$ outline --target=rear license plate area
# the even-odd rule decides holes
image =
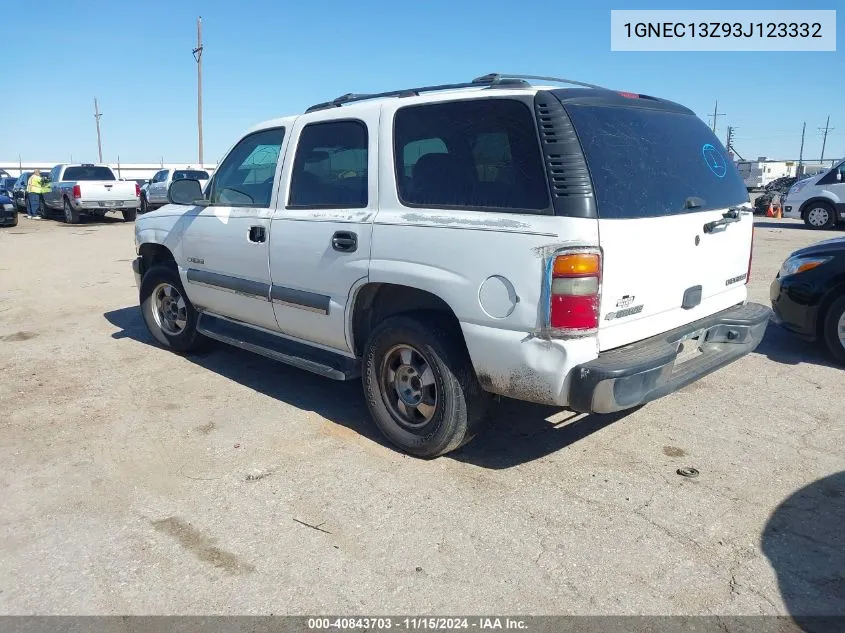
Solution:
[[[680,366],[698,358],[702,353],[700,346],[704,340],[706,333],[706,329],[702,329],[691,333],[683,337],[678,344],[678,352],[674,364],[675,370]]]
[[[103,201],[102,206],[107,207],[113,207],[117,206],[118,203],[116,202],[104,202]]]

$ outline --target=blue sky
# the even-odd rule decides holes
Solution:
[[[244,129],[264,119],[302,111],[308,105],[350,92],[380,91],[425,84],[463,81],[493,71],[556,75],[673,99],[706,118],[718,98],[720,112],[717,133],[724,143],[727,124],[735,126],[735,147],[745,157],[798,158],[802,121],[808,122],[804,159],[818,158],[821,147],[820,127],[830,113],[833,130],[828,138],[825,157],[845,156],[845,84],[842,80],[845,12],[838,12],[838,53],[775,52],[769,53],[652,53],[610,52],[610,9],[795,9],[796,2],[776,0],[736,2],[708,1],[593,2],[467,0],[278,2],[243,0],[117,2],[41,0],[36,27],[15,28],[13,45],[1,51],[7,72],[6,93],[0,104],[0,160],[93,161],[97,158],[93,97],[100,99],[104,160],[135,162],[196,162],[196,65],[191,54],[196,38],[196,17],[202,14],[205,51],[203,60],[205,161],[215,163]],[[844,6],[836,0],[802,0],[803,9],[828,9]]]

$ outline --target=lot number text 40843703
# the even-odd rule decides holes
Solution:
[[[524,620],[511,618],[489,617],[468,618],[464,617],[341,617],[337,618],[308,618],[307,627],[311,630],[348,630],[361,629],[370,631],[405,630],[426,630],[435,631],[458,630],[506,630],[523,631],[527,629],[527,624]]]

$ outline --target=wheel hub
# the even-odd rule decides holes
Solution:
[[[825,224],[828,220],[828,213],[826,209],[819,208],[815,208],[810,210],[808,216],[810,223],[816,226],[821,226]]]
[[[401,400],[406,404],[414,407],[422,401],[422,382],[416,369],[409,365],[401,365],[396,369],[394,381],[394,387]]]

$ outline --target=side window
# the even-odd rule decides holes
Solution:
[[[256,132],[242,139],[225,158],[215,173],[208,190],[211,204],[246,207],[269,207],[271,202],[274,179],[285,132],[285,128],[274,128]]]
[[[368,203],[368,134],[366,125],[357,119],[308,124],[300,135],[291,177],[291,182],[288,208],[365,208]]]
[[[522,102],[511,99],[484,99],[403,107],[396,112],[394,124],[394,154],[399,198],[406,206],[414,206],[477,210],[502,209],[532,213],[547,212],[550,207],[549,194],[532,110]]]
[[[58,181],[60,174],[61,169],[58,165],[51,170],[50,174],[50,178],[51,182],[55,182]]]

